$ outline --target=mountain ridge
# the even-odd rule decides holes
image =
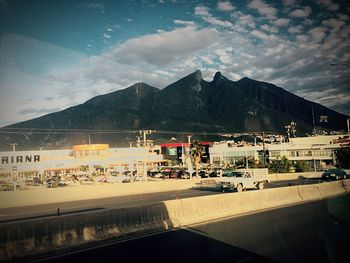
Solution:
[[[124,89],[94,97],[81,104],[33,119],[8,126],[6,128],[75,129],[106,130],[133,130],[148,129],[168,131],[217,132],[251,132],[268,131],[276,133],[285,133],[285,126],[292,121],[297,122],[297,131],[301,134],[311,133],[314,124],[324,129],[335,130],[345,130],[348,116],[336,112],[317,103],[309,101],[273,84],[254,80],[246,77],[234,82],[217,71],[211,82],[203,80],[201,71],[198,70],[161,89],[156,88],[141,81]],[[48,143],[55,143],[55,140],[63,140],[65,145],[76,143],[81,139],[73,139],[68,136],[53,136],[49,139],[38,138],[35,142],[43,144]],[[8,144],[10,139],[5,136],[1,136],[0,141]],[[132,139],[129,135],[118,139],[123,140]],[[100,136],[98,139],[109,143],[109,140]],[[25,144],[24,140],[16,139]],[[326,116],[326,123],[322,116]]]

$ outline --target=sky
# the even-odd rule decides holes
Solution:
[[[95,96],[126,88],[138,82],[143,82],[161,89],[181,78],[199,69],[205,80],[211,81],[217,71],[235,82],[244,77],[272,83],[308,100],[317,102],[339,112],[350,115],[350,4],[342,0],[282,0],[278,1],[254,0],[211,1],[151,0],[128,1],[118,0],[99,1],[95,0],[0,0],[0,127],[34,118],[80,104]]]

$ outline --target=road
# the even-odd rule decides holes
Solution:
[[[350,194],[323,200],[245,215],[192,226],[190,227],[122,241],[115,241],[78,251],[37,259],[32,262],[115,262],[119,261],[128,262],[184,262],[349,262],[348,248],[350,243]]]
[[[169,200],[201,196],[219,194],[217,189],[210,187],[203,187],[196,189],[190,189],[175,191],[161,192],[145,194],[122,196],[103,198],[84,200],[47,204],[10,208],[4,208],[0,209],[0,223],[10,222],[20,220],[27,220],[45,217],[57,216],[58,208],[60,214],[67,214],[78,213],[97,210],[108,209],[113,209],[137,205],[142,205]],[[276,181],[266,185],[266,188],[285,187],[291,185],[304,184],[319,183],[320,179],[303,179],[300,180]]]

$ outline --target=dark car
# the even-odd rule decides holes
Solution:
[[[337,168],[333,168],[335,169],[330,169],[326,171],[322,174],[322,179],[325,180],[337,180],[346,179],[347,177],[346,173],[343,169]]]
[[[68,186],[65,182],[61,181],[61,180],[60,176],[53,176],[53,177],[48,179],[46,183],[46,186],[49,188],[63,187]]]

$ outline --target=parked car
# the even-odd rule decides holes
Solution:
[[[63,182],[59,176],[53,176],[53,177],[48,179],[46,183],[47,187],[50,188],[63,187],[68,186],[64,181]]]
[[[347,177],[347,176],[346,172],[342,169],[338,168],[331,168],[333,169],[329,169],[322,174],[322,179],[325,180],[337,180],[346,179]]]

